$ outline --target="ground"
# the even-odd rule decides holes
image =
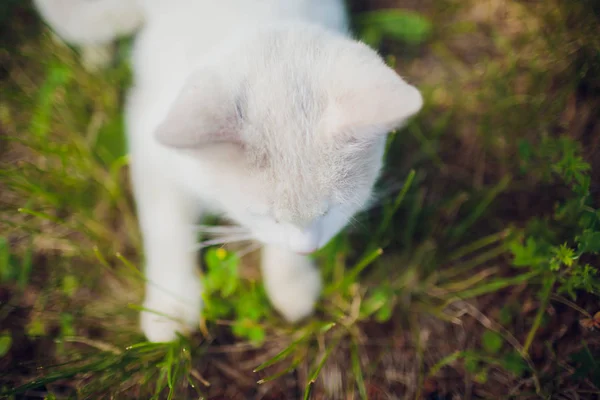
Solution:
[[[0,281],[0,394],[19,399],[65,398],[354,399],[472,399],[505,398],[600,399],[600,281],[598,274],[600,243],[600,34],[600,1],[435,0],[390,0],[350,1],[356,35],[378,49],[403,77],[423,90],[426,108],[405,129],[392,133],[376,204],[318,255],[326,286],[315,317],[291,327],[272,311],[261,288],[255,252],[238,259],[235,249],[210,249],[203,253],[205,284],[210,295],[200,333],[172,344],[147,344],[136,325],[143,280],[139,270],[139,237],[128,184],[120,112],[129,76],[127,38],[114,45],[114,60],[105,70],[89,71],[82,67],[80,54],[52,37],[26,1],[6,0],[0,7]]]

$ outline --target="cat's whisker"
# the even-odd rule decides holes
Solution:
[[[382,205],[385,200],[391,199],[400,192],[403,188],[405,184],[400,184],[385,189],[378,192],[373,195],[373,199],[369,203],[362,211],[369,211]]]
[[[193,225],[196,231],[200,233],[207,233],[218,234],[222,233],[226,234],[233,233],[248,233],[249,231],[248,229],[240,226],[230,225],[217,226],[205,225]]]
[[[236,253],[240,259],[241,258],[259,249],[263,246],[262,243],[258,242],[254,242],[239,251],[236,252]]]
[[[241,234],[237,235],[233,235],[216,238],[201,242],[196,244],[193,248],[194,252],[210,246],[217,245],[223,245],[238,242],[247,241],[253,239],[253,235],[249,234]]]
[[[352,229],[366,229],[366,225],[354,216],[349,216],[348,218],[349,224]]]

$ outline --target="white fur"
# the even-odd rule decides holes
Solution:
[[[141,9],[135,0],[34,0],[35,5],[44,18],[64,40],[81,45],[96,45],[110,41],[117,37],[127,35],[136,30],[141,24],[143,19]]]
[[[137,11],[145,18],[133,50],[134,85],[130,92],[126,112],[133,187],[144,241],[147,278],[154,283],[147,286],[145,306],[179,320],[146,312],[142,313],[142,328],[151,341],[173,340],[176,331],[194,330],[199,320],[201,304],[193,247],[196,238],[190,225],[205,212],[219,212],[251,231],[254,238],[264,243],[262,267],[266,289],[275,307],[291,322],[309,315],[320,292],[320,275],[306,255],[325,245],[366,205],[381,166],[386,134],[421,109],[421,94],[387,67],[373,50],[348,38],[346,18],[342,0],[221,0],[144,0]],[[112,20],[100,23],[95,17],[79,23],[86,28],[77,33],[70,16],[65,16],[68,27],[62,25],[60,13],[51,6],[59,0],[36,0],[42,14],[67,39],[79,44],[92,36],[104,38],[109,24],[114,23],[114,35],[123,31],[123,23]],[[83,0],[60,0],[61,4],[83,4]],[[117,0],[95,0],[108,5]]]

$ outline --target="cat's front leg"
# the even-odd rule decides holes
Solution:
[[[155,342],[164,342],[174,340],[177,332],[184,334],[198,329],[202,303],[201,296],[201,285],[196,262],[196,253],[193,249],[196,237],[193,226],[200,213],[194,198],[189,196],[155,171],[153,174],[132,164],[132,178],[140,225],[142,232],[145,257],[145,274],[147,279],[144,303],[144,310],[141,315],[141,327],[148,340]]]
[[[320,295],[322,286],[320,274],[311,259],[306,256],[300,255],[272,245],[264,245],[261,263],[263,279],[267,293],[274,307],[278,311],[290,322],[295,322],[309,316],[313,311],[317,300]]]

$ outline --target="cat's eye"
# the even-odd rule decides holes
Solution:
[[[325,202],[322,207],[322,211],[317,216],[321,218],[325,216],[332,210],[333,206],[329,202]]]

